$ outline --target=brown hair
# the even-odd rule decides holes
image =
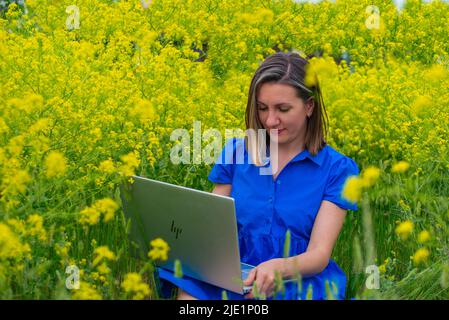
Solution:
[[[246,129],[252,129],[256,131],[264,128],[258,116],[256,99],[259,89],[262,84],[267,82],[290,85],[296,89],[297,97],[301,99],[305,102],[312,97],[315,105],[312,115],[307,120],[307,130],[305,140],[305,147],[312,155],[316,155],[326,144],[325,138],[328,133],[328,119],[319,85],[317,79],[315,85],[311,87],[307,87],[304,82],[308,60],[311,56],[304,58],[295,52],[283,53],[285,52],[278,52],[267,57],[255,72],[250,85],[246,113]],[[254,155],[259,151],[253,141],[248,142],[248,137],[244,136],[248,152]],[[270,140],[268,134],[265,135],[266,145],[269,146]],[[262,165],[258,157],[253,157],[257,165]]]

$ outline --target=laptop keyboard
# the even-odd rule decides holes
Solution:
[[[249,273],[254,267],[247,265],[242,263],[241,265],[242,273],[242,279],[245,280],[248,276]]]

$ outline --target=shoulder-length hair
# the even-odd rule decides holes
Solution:
[[[257,133],[259,129],[264,129],[262,124],[258,116],[256,99],[261,85],[268,82],[279,84],[286,84],[295,88],[297,97],[303,100],[304,104],[309,98],[313,98],[314,106],[312,115],[307,120],[307,128],[305,140],[305,147],[312,155],[316,155],[326,144],[326,137],[328,133],[328,119],[317,77],[315,77],[315,83],[312,87],[307,87],[304,82],[306,74],[306,67],[311,56],[304,58],[295,52],[283,53],[285,52],[278,52],[267,57],[263,63],[257,69],[252,79],[249,91],[246,113],[246,132],[252,131]],[[248,144],[248,134],[245,137],[247,151],[252,154],[256,165],[262,165],[261,156],[258,146],[261,145],[250,137]],[[265,143],[269,148],[270,142],[270,138],[267,132],[265,132]]]

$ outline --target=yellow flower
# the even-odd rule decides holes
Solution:
[[[424,230],[420,232],[418,236],[418,242],[420,243],[424,243],[431,239],[430,233],[426,230]]]
[[[37,94],[31,93],[33,94],[29,94],[25,99],[28,104],[32,105],[32,109],[34,110],[36,108],[40,108],[43,106],[44,102],[44,100],[42,96]]]
[[[0,263],[4,259],[10,258],[15,259],[20,259],[23,255],[30,256],[31,250],[28,244],[22,244],[16,234],[4,223],[0,223]]]
[[[90,275],[91,279],[95,281],[96,280],[98,280],[100,276],[98,272],[92,272]]]
[[[432,107],[432,101],[430,97],[426,96],[419,96],[414,102],[412,105],[412,111],[416,114],[421,114],[425,112]]]
[[[36,0],[27,0],[26,3],[28,7],[34,7],[36,4]]]
[[[273,11],[267,8],[260,8],[256,13],[257,17],[258,15],[259,21],[261,21],[270,24],[272,23],[274,16],[274,15]]]
[[[136,104],[134,108],[130,111],[130,115],[133,116],[137,116],[140,120],[143,123],[154,120],[156,116],[153,105],[152,105],[151,101],[140,99]]]
[[[430,254],[429,250],[425,248],[419,248],[415,253],[413,257],[413,262],[414,260],[415,265],[418,265],[427,262],[428,258]]]
[[[379,271],[384,274],[386,273],[386,267],[390,260],[391,259],[387,258],[382,265],[379,266]]]
[[[71,244],[70,242],[66,242],[62,244],[61,243],[57,243],[55,246],[55,250],[57,254],[62,260],[66,260],[68,257],[68,252],[71,246]]]
[[[80,216],[79,221],[81,224],[87,224],[92,225],[97,224],[100,218],[101,213],[95,208],[91,207],[87,207],[80,212]]]
[[[112,160],[108,159],[109,160],[102,161],[99,166],[99,170],[104,172],[107,173],[113,173],[115,169],[114,166],[114,164]]]
[[[19,235],[23,235],[26,233],[26,229],[25,224],[22,220],[14,219],[15,218],[6,220],[6,223],[13,228],[14,232],[18,234]]]
[[[102,297],[93,286],[86,282],[82,281],[80,281],[80,288],[77,290],[73,290],[72,299],[77,300],[102,300]]]
[[[106,285],[107,286],[108,284],[107,280],[105,276],[101,275],[99,278],[100,281],[104,283],[104,285]]]
[[[94,256],[95,256],[93,263],[93,265],[94,267],[98,265],[99,263],[105,259],[108,260],[112,261],[116,260],[116,258],[115,254],[111,251],[109,249],[107,246],[101,246],[97,248],[96,248],[94,252]]]
[[[44,133],[48,128],[50,124],[50,119],[48,118],[41,118],[32,125],[29,129],[29,133],[36,134],[40,133]]]
[[[22,135],[18,135],[20,136],[16,136],[10,139],[6,148],[12,156],[20,156],[23,150],[25,142],[25,137]]]
[[[315,86],[318,82],[318,78],[315,64],[312,63],[313,59],[306,65],[306,74],[304,79],[304,83],[307,87],[311,87]]]
[[[120,157],[122,161],[124,163],[120,166],[119,171],[123,176],[131,176],[135,174],[134,170],[139,166],[140,162],[140,160],[139,160],[134,152],[131,152],[126,155]]]
[[[9,127],[8,126],[3,119],[3,118],[0,117],[0,135],[4,133],[7,133],[9,131]]]
[[[446,68],[439,64],[435,64],[428,70],[424,73],[424,78],[428,81],[434,83],[441,81],[448,77],[449,73]]]
[[[355,203],[359,201],[361,197],[362,193],[363,182],[361,178],[357,176],[351,176],[349,177],[348,177],[343,188],[342,195],[342,197],[351,202]]]
[[[413,230],[414,225],[412,224],[414,223],[409,220],[402,222],[396,227],[395,231],[398,236],[403,240],[405,240],[409,237]]]
[[[6,172],[1,182],[0,188],[2,195],[16,195],[20,193],[24,193],[26,190],[26,184],[31,181],[31,177],[26,170],[13,170]]]
[[[398,203],[401,207],[402,208],[406,211],[410,211],[411,209],[409,205],[405,203],[406,202],[402,199],[400,199]]]
[[[169,247],[167,243],[163,239],[159,238],[155,239],[150,242],[152,248],[148,254],[148,258],[149,257],[153,260],[155,260],[159,259],[163,261],[164,261],[168,259],[168,252],[170,248]]]
[[[110,273],[111,270],[108,268],[105,262],[101,263],[101,264],[97,266],[97,269],[100,274],[106,274]]]
[[[115,212],[119,207],[117,203],[113,200],[109,198],[105,198],[95,202],[94,207],[100,212],[104,214],[104,222],[109,222],[113,217]]]
[[[45,162],[46,170],[46,176],[50,178],[63,175],[66,171],[67,167],[67,162],[65,158],[61,153],[56,151],[53,151],[49,153],[49,154],[46,158]]]
[[[6,16],[7,18],[16,19],[20,16],[20,11],[18,5],[15,3],[13,2],[9,4],[8,9],[6,13]]]
[[[318,84],[320,80],[326,77],[330,77],[333,74],[337,73],[337,68],[335,63],[332,58],[328,57],[319,58],[313,57],[306,66],[304,84],[308,87],[312,87]]]
[[[406,171],[407,171],[410,166],[408,162],[404,161],[397,162],[399,163],[394,164],[391,171],[394,173],[402,173]]]
[[[362,182],[364,187],[368,187],[372,186],[376,182],[380,175],[380,169],[373,166],[371,166],[367,168],[362,172]]]
[[[148,285],[142,281],[141,275],[137,273],[129,273],[125,275],[125,278],[121,285],[121,286],[125,291],[126,293],[130,293],[134,294],[133,297],[134,300],[141,300],[150,295],[150,289]]]
[[[28,232],[28,234],[32,236],[36,236],[42,241],[46,241],[47,237],[47,235],[46,231],[43,226],[43,219],[40,215],[36,214],[34,214],[27,217],[27,224],[29,225]]]
[[[4,163],[6,160],[5,151],[4,149],[0,147],[0,163]]]
[[[117,203],[113,200],[109,198],[105,198],[96,201],[92,206],[84,209],[80,212],[80,216],[79,220],[81,224],[88,224],[93,225],[99,222],[101,214],[103,214],[103,219],[106,223],[110,221],[114,216],[115,212],[119,207]]]

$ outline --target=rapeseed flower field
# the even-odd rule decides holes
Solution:
[[[253,73],[264,58],[278,51],[316,54],[311,66],[318,76],[330,122],[328,144],[358,162],[361,176],[348,178],[343,195],[361,206],[358,212],[349,213],[333,253],[333,258],[348,275],[347,297],[361,299],[449,299],[449,37],[449,4],[439,1],[428,3],[409,0],[401,10],[388,0],[325,1],[314,4],[280,0],[242,1],[220,0],[122,0],[29,0],[0,2],[0,299],[158,299],[153,262],[170,256],[170,243],[154,238],[145,260],[133,257],[119,195],[119,184],[134,174],[210,192],[213,185],[206,179],[212,165],[199,162],[175,164],[170,161],[171,132],[182,127],[192,134],[195,121],[200,121],[203,130],[245,129],[244,116],[250,82]],[[368,285],[367,279],[376,274],[366,270],[375,265],[379,277],[378,286]],[[177,274],[181,275],[182,262],[177,261]],[[305,79],[312,84],[315,77]],[[71,277],[77,270],[78,278]]]

